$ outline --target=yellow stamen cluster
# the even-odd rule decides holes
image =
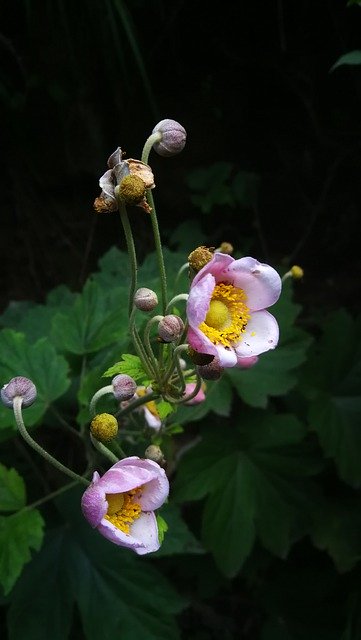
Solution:
[[[135,500],[140,498],[141,494],[141,486],[125,493],[111,494],[106,494],[106,499],[108,503],[108,509],[105,518],[109,521],[116,527],[126,534],[129,534],[130,530],[130,525],[141,516],[141,505]]]
[[[226,283],[220,283],[215,286],[210,303],[210,307],[204,322],[199,325],[199,329],[215,344],[220,344],[226,347],[231,346],[233,342],[238,342],[241,334],[246,330],[247,323],[250,318],[250,311],[246,304],[246,295],[243,290]]]
[[[111,414],[106,413],[102,413],[95,416],[92,421],[90,426],[90,430],[94,438],[99,441],[105,443],[110,441],[117,435],[118,429],[118,422],[116,418]]]
[[[192,269],[196,272],[200,271],[206,264],[211,261],[214,255],[214,248],[208,248],[205,246],[200,246],[194,250],[189,254],[188,259],[189,264]]]

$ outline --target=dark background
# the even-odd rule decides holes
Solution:
[[[305,268],[305,277],[297,290],[301,303],[326,310],[344,305],[354,312],[358,307],[360,262],[358,230],[360,211],[360,141],[361,67],[342,66],[330,74],[330,68],[342,54],[360,48],[361,7],[347,5],[346,0],[225,2],[211,7],[209,2],[96,0],[85,2],[56,1],[0,3],[1,207],[1,310],[10,299],[43,301],[48,291],[62,282],[78,290],[103,253],[113,244],[124,247],[118,214],[98,216],[91,207],[99,192],[98,179],[106,168],[107,157],[119,144],[129,157],[139,158],[146,138],[161,118],[176,118],[188,131],[187,145],[180,155],[167,160],[152,153],[150,159],[157,187],[154,193],[163,238],[167,244],[171,232],[184,220],[199,221],[211,245],[226,239],[241,246],[245,236],[254,257],[287,267],[296,261]],[[185,181],[190,171],[222,161],[232,162],[236,168],[257,173],[261,179],[256,209],[218,207],[205,216],[193,205]],[[151,227],[140,209],[132,217],[139,253],[144,255],[152,244]]]

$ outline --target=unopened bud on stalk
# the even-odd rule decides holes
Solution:
[[[213,360],[208,364],[201,366],[197,366],[198,373],[203,379],[210,380],[215,380],[219,379],[224,371],[224,368],[220,364],[219,359],[216,355]]]
[[[213,248],[208,248],[205,246],[199,246],[189,254],[188,259],[189,265],[195,272],[199,272],[202,268],[212,260],[214,253]]]
[[[214,356],[209,354],[200,353],[196,351],[191,347],[189,345],[188,349],[188,353],[190,358],[194,364],[202,366],[205,365],[209,364],[214,358]]]
[[[125,401],[131,399],[134,395],[136,391],[137,385],[134,379],[130,376],[126,374],[118,374],[113,378],[112,383],[114,396],[116,400],[121,401]]]
[[[16,396],[22,398],[22,407],[27,407],[34,403],[37,396],[37,391],[33,382],[25,377],[19,376],[13,378],[1,388],[1,399],[4,405],[9,408],[13,408],[13,401]]]
[[[142,311],[147,312],[154,310],[158,303],[158,298],[156,293],[152,290],[148,288],[142,287],[136,291],[134,298],[134,304],[136,308]]]
[[[169,157],[177,154],[181,152],[185,146],[187,134],[183,126],[174,120],[170,119],[164,119],[155,126],[152,133],[160,132],[163,135],[160,141],[154,143],[153,148],[160,156]]]
[[[106,443],[111,441],[118,433],[118,423],[116,418],[111,414],[106,413],[102,413],[95,416],[92,421],[90,427],[91,433],[95,439],[102,443]]]
[[[302,279],[303,275],[304,277],[304,272],[302,268],[301,267],[297,265],[293,265],[290,271],[291,271],[292,277],[295,279]]]
[[[161,339],[162,340],[167,343],[172,342],[176,340],[180,337],[183,332],[184,328],[184,322],[180,317],[176,315],[171,314],[166,316],[159,322],[158,329],[158,334]]]
[[[165,459],[162,451],[159,446],[155,445],[149,445],[145,451],[145,458],[153,461],[161,465],[165,463]]]

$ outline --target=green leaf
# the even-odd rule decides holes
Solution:
[[[312,429],[316,431],[322,448],[326,456],[334,459],[340,477],[355,488],[361,486],[361,432],[360,428],[361,410],[361,317],[355,320],[342,309],[329,317],[325,324],[323,335],[314,346],[309,359],[302,372],[301,388],[309,399],[309,420]]]
[[[44,629],[50,629],[52,639],[63,640],[68,637],[74,605],[78,608],[85,637],[89,640],[99,640],[99,629],[103,638],[121,638],[125,640],[138,640],[143,637],[149,640],[177,640],[179,636],[174,616],[181,611],[185,604],[162,574],[144,557],[139,557],[130,550],[120,548],[106,540],[88,525],[80,512],[80,496],[77,490],[56,501],[68,525],[51,536],[40,552],[26,568],[15,588],[9,614],[9,640],[36,640],[44,635]],[[39,589],[33,599],[34,583]]]
[[[230,415],[232,400],[232,388],[230,382],[225,375],[216,381],[207,381],[205,392],[206,399],[202,402],[195,405],[183,405],[177,408],[176,413],[177,422],[181,424],[191,423],[203,419],[210,411],[220,416],[225,417]]]
[[[329,73],[333,72],[335,69],[343,65],[361,65],[361,50],[354,50],[343,55],[338,59],[330,69]]]
[[[140,382],[147,380],[147,374],[144,369],[141,361],[139,357],[135,355],[126,353],[121,356],[122,360],[114,365],[107,369],[103,375],[103,377],[113,377],[119,374],[126,374],[132,377],[135,381]]]
[[[234,197],[229,185],[229,182],[233,167],[232,163],[220,161],[205,168],[203,167],[192,171],[187,177],[187,184],[191,191],[195,192],[191,197],[192,203],[200,208],[203,213],[208,213],[216,206],[225,205],[234,206]]]
[[[81,294],[76,295],[74,304],[64,313],[57,313],[53,319],[52,328],[52,338],[60,350],[80,355],[95,352],[119,340],[123,341],[127,334],[128,329],[127,320],[127,293],[125,289],[121,288],[110,290],[104,289],[93,279],[89,279],[86,284]]]
[[[161,401],[157,403],[157,411],[161,420],[163,420],[174,411],[174,407],[168,402],[164,401]]]
[[[304,477],[318,472],[322,465],[303,442],[306,431],[294,416],[277,416],[258,411],[250,411],[243,414],[241,427],[222,425],[222,429],[217,428],[204,431],[202,441],[181,458],[173,487],[173,500],[198,500],[207,496],[203,517],[202,536],[205,547],[213,552],[218,567],[230,578],[236,574],[250,553],[257,536],[268,550],[280,557],[285,558],[294,539],[310,529],[311,514],[319,499],[313,483]]]
[[[25,376],[33,381],[37,389],[37,398],[33,405],[26,409],[26,425],[30,426],[37,423],[43,416],[53,401],[63,395],[70,385],[68,377],[68,365],[65,359],[57,354],[47,338],[41,338],[34,344],[26,340],[24,335],[8,329],[0,331],[0,379],[5,383],[15,376]],[[0,429],[14,424],[13,412],[1,404],[0,409]]]
[[[158,529],[158,536],[159,542],[161,545],[163,544],[165,535],[168,530],[168,526],[166,522],[160,514],[158,513],[156,516],[157,525]]]
[[[25,485],[22,478],[15,469],[7,469],[4,465],[0,464],[0,511],[16,511],[25,506],[26,495],[25,492]]]
[[[162,542],[162,547],[153,555],[156,557],[161,557],[179,554],[200,554],[204,553],[204,549],[189,529],[182,517],[181,510],[178,505],[167,502],[160,510],[157,514],[157,522],[159,518],[165,521],[167,534]],[[161,528],[165,525],[161,524]]]
[[[285,394],[297,384],[297,368],[305,361],[308,349],[313,339],[305,332],[294,325],[300,312],[301,307],[292,301],[293,291],[291,286],[286,280],[279,300],[270,310],[277,320],[280,328],[280,338],[278,346],[273,350],[260,355],[259,360],[256,365],[249,369],[230,368],[225,373],[235,388],[237,393],[244,402],[250,406],[263,408],[267,406],[269,397],[281,396]]]
[[[31,558],[31,549],[38,551],[41,546],[43,538],[43,529],[44,523],[40,514],[36,509],[30,510],[22,510],[15,514],[8,516],[0,516],[0,583],[2,584],[5,594],[9,593],[21,573],[24,566]]]
[[[312,538],[315,545],[319,548],[328,552],[332,558],[338,570],[341,572],[349,571],[358,563],[361,558],[361,501],[357,498],[348,498],[338,502],[334,500],[329,503],[324,505],[315,515],[315,523],[312,533]]]

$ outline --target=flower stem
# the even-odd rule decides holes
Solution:
[[[131,316],[133,308],[133,301],[137,283],[137,260],[135,246],[130,224],[124,201],[119,196],[119,188],[115,187],[115,192],[117,199],[119,210],[121,220],[125,236],[127,247],[130,264],[131,276],[131,281],[129,293],[129,300],[128,315]]]
[[[89,483],[84,477],[77,474],[58,461],[41,447],[37,442],[32,439],[25,426],[22,415],[22,399],[20,396],[16,396],[13,401],[13,408],[17,426],[21,435],[28,444],[43,457],[44,457],[46,461],[62,472],[78,482],[80,482],[88,487]]]
[[[176,302],[181,301],[187,301],[189,296],[189,295],[185,293],[181,293],[173,297],[169,302],[166,308],[166,313],[170,313],[169,312],[171,308]]]
[[[93,396],[90,402],[89,409],[90,414],[91,414],[93,418],[96,414],[96,404],[99,399],[104,395],[109,394],[113,394],[114,390],[112,385],[106,385],[97,391]]]
[[[119,461],[118,457],[114,454],[105,446],[97,440],[90,433],[90,438],[93,445],[97,450],[113,464]]]
[[[162,309],[164,315],[167,305],[167,281],[164,260],[161,241],[156,213],[155,208],[153,196],[149,188],[147,191],[147,200],[149,205],[151,209],[150,214],[153,230],[154,239],[158,262],[158,266],[160,275],[161,283]]]
[[[142,162],[146,164],[148,164],[149,155],[152,148],[155,143],[160,141],[162,138],[162,134],[159,130],[149,136],[144,145],[141,158]]]
[[[149,402],[158,398],[160,395],[155,392],[151,392],[132,401],[124,408],[119,410],[115,415],[117,417],[122,417],[133,411],[135,409]]]

